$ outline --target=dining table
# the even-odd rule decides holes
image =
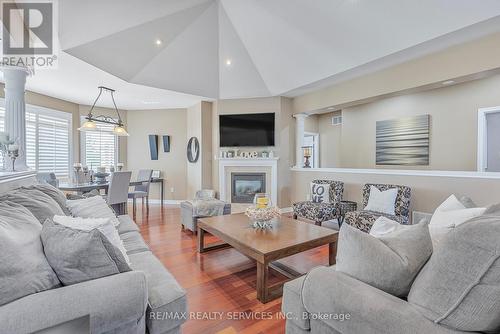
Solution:
[[[80,183],[72,182],[59,182],[58,188],[63,191],[81,193],[79,194],[89,192],[93,190],[105,190],[106,193],[109,186],[109,181],[104,182],[84,182]],[[164,182],[163,178],[154,178],[149,182],[154,183],[160,183],[160,192],[161,204],[163,207],[164,197]],[[145,181],[131,180],[128,186],[134,186],[141,185]]]

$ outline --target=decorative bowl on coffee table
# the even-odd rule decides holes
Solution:
[[[245,214],[252,222],[252,226],[257,229],[268,229],[272,228],[272,220],[280,215],[278,208],[271,205],[271,202],[268,195],[263,193],[259,193],[255,195],[255,196],[253,205],[246,209]]]

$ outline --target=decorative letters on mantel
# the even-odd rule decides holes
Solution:
[[[231,158],[238,159],[247,159],[268,158],[274,158],[274,155],[273,151],[269,151],[265,150],[260,152],[254,151],[240,151],[239,149],[236,149],[232,150],[221,150],[220,153],[219,157],[225,159]]]

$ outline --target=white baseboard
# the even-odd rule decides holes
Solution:
[[[289,213],[293,212],[293,208],[291,207],[287,207],[285,208],[281,208],[280,211],[281,214]]]
[[[163,204],[170,205],[180,205],[181,202],[185,200],[165,200],[164,199]],[[152,204],[161,204],[161,200],[159,199],[149,199],[149,203]],[[141,199],[137,199],[137,203],[139,204],[141,203]],[[132,203],[132,199],[128,199],[128,203]]]
[[[164,200],[163,203],[169,205],[180,205],[181,203],[182,202],[187,200]],[[281,214],[289,213],[293,212],[293,208],[291,207],[287,207],[285,208],[281,208],[280,211]],[[149,203],[154,204],[160,204],[161,200],[159,199],[151,199],[150,198]],[[137,203],[139,204],[141,203],[141,199],[137,199]],[[132,199],[128,199],[128,202],[131,203],[132,201]]]

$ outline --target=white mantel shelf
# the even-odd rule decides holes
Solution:
[[[219,164],[219,187],[220,199],[224,201],[230,202],[230,197],[232,196],[227,196],[226,191],[226,186],[227,182],[231,182],[231,180],[226,180],[226,167],[271,167],[271,185],[272,189],[271,194],[271,199],[273,203],[277,203],[277,193],[278,195],[277,179],[278,163],[279,157],[265,158],[259,157],[261,158],[218,158]]]
[[[279,160],[279,157],[267,158],[260,157],[254,158],[241,158],[237,157],[239,158],[216,158],[216,160],[223,161],[264,161],[268,160],[271,161],[275,160]]]

